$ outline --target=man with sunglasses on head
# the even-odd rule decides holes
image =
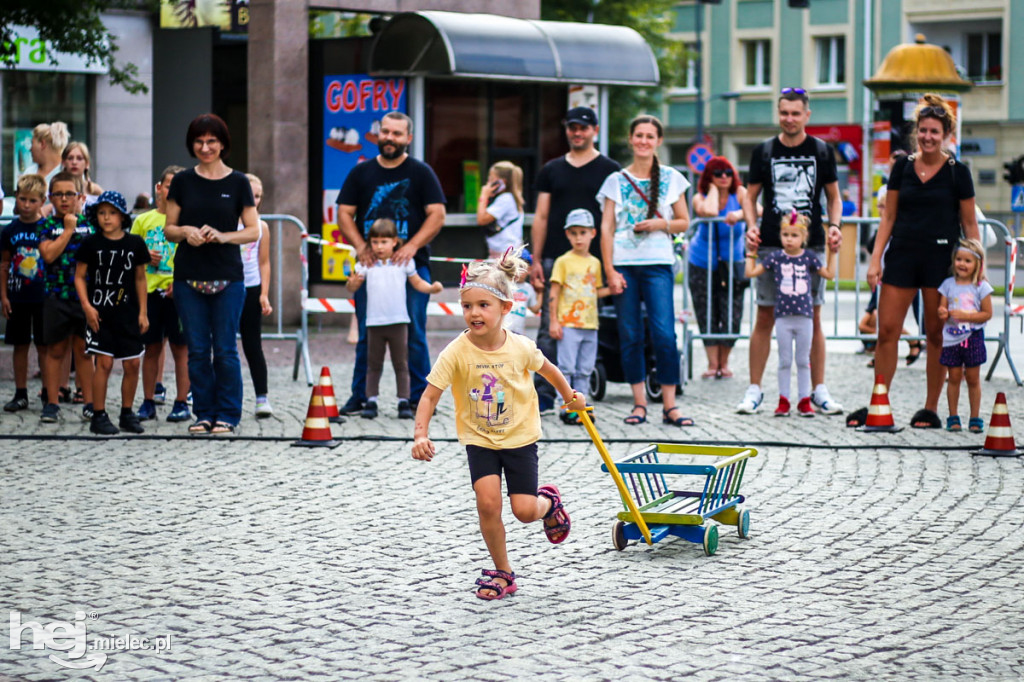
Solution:
[[[534,218],[531,230],[531,248],[534,258],[530,273],[530,280],[535,289],[543,289],[543,300],[537,345],[548,359],[557,364],[557,342],[549,335],[549,312],[547,302],[550,290],[549,280],[555,259],[572,249],[562,228],[570,212],[576,209],[586,209],[594,216],[594,225],[600,225],[602,208],[597,199],[598,192],[607,176],[621,169],[620,165],[597,150],[594,143],[599,130],[597,113],[589,107],[581,106],[569,109],[564,120],[565,132],[569,146],[568,153],[550,161],[542,167],[535,183],[537,194]],[[537,374],[536,382],[541,412],[549,411],[554,406],[555,392],[552,386]],[[591,253],[600,259],[599,235],[591,243]],[[548,225],[555,226],[549,232]]]
[[[841,241],[840,225],[842,210],[834,153],[824,141],[804,132],[811,113],[807,92],[800,88],[784,88],[778,100],[780,134],[764,141],[753,150],[749,167],[746,197],[742,203],[747,229],[747,249],[763,257],[781,248],[780,231],[782,217],[794,210],[810,218],[808,247],[824,263],[826,239],[834,251],[838,251]],[[774,326],[774,291],[771,273],[767,273],[756,280],[756,316],[749,349],[750,385],[736,411],[742,414],[756,413],[764,400],[761,382],[770,351],[772,330]],[[825,281],[815,274],[811,279],[814,308],[814,326],[811,351],[812,402],[823,414],[842,414],[843,408],[830,395],[825,383],[825,338],[819,314],[824,301]],[[755,206],[763,191],[763,215],[759,226]],[[827,197],[827,207],[821,204],[822,190]]]

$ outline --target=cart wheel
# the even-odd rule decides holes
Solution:
[[[599,401],[605,398],[607,378],[607,373],[603,363],[597,362],[589,380],[590,395],[592,400]]]
[[[749,510],[743,509],[737,509],[738,515],[737,531],[740,538],[745,539],[749,537],[750,531],[750,514]]]
[[[652,402],[662,402],[662,388],[660,384],[657,380],[656,367],[649,370],[645,380],[645,389],[648,400]]]
[[[624,532],[624,522],[618,521],[613,525],[612,534],[612,539],[614,547],[618,550],[621,551],[625,549],[627,545],[627,541]]]
[[[703,548],[706,555],[710,556],[714,555],[717,550],[718,544],[718,530],[717,526],[713,524],[709,524],[704,533],[703,542]]]

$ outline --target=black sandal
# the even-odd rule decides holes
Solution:
[[[663,410],[663,423],[680,427],[694,426],[695,424],[694,420],[689,417],[677,417],[673,419],[669,415],[672,411],[681,409],[677,406]]]
[[[637,425],[645,423],[647,420],[647,410],[646,405],[640,405],[638,404],[633,406],[632,410],[641,409],[643,410],[643,415],[638,415],[630,414],[624,419],[624,423],[632,425]]]
[[[864,407],[850,413],[847,418],[846,425],[849,428],[855,428],[865,425],[868,414],[868,407]]]
[[[935,412],[926,408],[922,408],[915,413],[911,419],[910,424],[913,428],[924,429],[937,429],[942,428],[942,422]]]
[[[921,341],[908,341],[910,351],[905,361],[907,367],[914,364],[919,358],[921,356],[923,345]]]

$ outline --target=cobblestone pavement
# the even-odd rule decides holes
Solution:
[[[683,403],[699,426],[683,431],[656,423],[631,428],[621,423],[631,404],[626,386],[613,384],[597,410],[598,426],[616,457],[638,446],[623,439],[771,441],[751,462],[744,485],[752,515],[752,537],[742,541],[726,526],[717,555],[705,558],[699,546],[677,539],[615,551],[609,537],[618,497],[584,432],[545,416],[540,478],[560,485],[575,525],[565,545],[548,545],[538,525],[522,526],[508,514],[510,555],[520,578],[520,593],[499,603],[474,599],[470,587],[488,559],[479,534],[463,451],[444,440],[433,463],[411,461],[408,442],[370,437],[407,438],[412,424],[396,420],[389,401],[378,420],[350,419],[333,432],[346,440],[335,450],[288,447],[300,431],[310,389],[290,380],[291,349],[287,342],[267,342],[275,417],[261,422],[245,417],[241,440],[188,439],[183,425],[147,421],[147,437],[96,440],[76,418],[55,426],[38,424],[38,402],[26,413],[0,415],[0,527],[4,529],[0,608],[42,626],[81,617],[87,643],[98,637],[170,637],[170,650],[109,650],[101,670],[69,671],[56,662],[83,664],[75,651],[32,650],[32,629],[23,631],[20,650],[11,650],[0,631],[0,680],[194,680],[259,679],[500,680],[518,678],[600,680],[962,679],[1019,680],[1024,673],[1024,616],[1021,608],[1023,460],[972,457],[964,450],[982,437],[907,429],[898,434],[865,435],[843,427],[841,418],[773,419],[769,410],[747,418],[732,414],[745,380],[697,381],[687,386]],[[866,404],[872,384],[862,356],[834,353],[828,360],[832,395],[851,408]],[[330,361],[339,401],[346,399],[352,352],[334,332],[314,339],[313,363]],[[895,418],[905,424],[923,392],[923,362],[899,373],[892,392]],[[1008,392],[1012,421],[1024,429],[1023,395],[1011,382],[985,384],[982,415],[987,419],[996,389]],[[441,439],[454,436],[450,397],[444,397],[431,433]],[[435,332],[430,339],[436,352],[452,335]],[[9,375],[0,374],[0,397],[13,389]],[[744,350],[736,352],[737,378],[745,374]],[[246,414],[254,401],[247,382]]]

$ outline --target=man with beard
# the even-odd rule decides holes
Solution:
[[[550,337],[548,297],[550,292],[549,280],[555,259],[572,249],[563,229],[568,214],[575,209],[587,209],[593,216],[595,225],[601,225],[602,208],[597,199],[597,194],[607,176],[620,169],[620,165],[595,149],[594,142],[599,131],[597,113],[589,107],[581,106],[568,110],[564,122],[566,135],[570,149],[568,153],[550,161],[540,170],[535,185],[537,195],[535,211],[531,232],[531,243],[534,259],[530,274],[531,282],[535,289],[543,289],[543,302],[537,344],[546,358],[557,364],[557,343]],[[554,406],[555,391],[549,383],[537,374],[535,379],[542,413]],[[600,234],[591,242],[591,254],[600,259]]]
[[[809,97],[803,88],[783,88],[776,104],[781,133],[761,143],[752,151],[747,182],[747,194],[742,206],[747,227],[746,242],[748,253],[759,253],[762,258],[775,251],[781,251],[780,227],[783,216],[795,211],[810,218],[808,247],[824,263],[826,240],[834,252],[838,252],[842,239],[840,228],[842,209],[834,153],[823,140],[806,134],[805,128],[810,119]],[[761,382],[770,352],[772,330],[774,326],[775,285],[770,272],[755,280],[757,307],[754,326],[750,337],[749,360],[750,385],[736,411],[741,414],[752,414],[758,411],[763,401]],[[844,408],[831,397],[825,382],[826,346],[820,317],[825,291],[825,280],[813,274],[810,284],[813,296],[813,332],[810,359],[813,390],[812,403],[824,414],[841,414]],[[757,223],[756,202],[763,192],[763,212],[761,223]],[[827,199],[824,205],[821,199],[823,192]]]
[[[377,219],[388,218],[394,221],[402,245],[393,253],[392,262],[398,266],[414,259],[418,275],[427,282],[431,282],[429,262],[430,253],[429,244],[442,228],[445,218],[445,197],[436,175],[428,165],[409,156],[407,152],[413,133],[413,120],[402,112],[389,112],[382,117],[378,139],[379,155],[355,166],[346,178],[337,198],[339,226],[348,242],[356,249],[359,261],[369,267],[375,262],[368,236],[370,227]],[[407,285],[406,298],[410,321],[408,337],[411,401],[413,410],[426,386],[426,378],[431,368],[426,336],[426,313],[429,297]],[[362,411],[366,398],[367,347],[365,322],[366,288],[361,287],[354,295],[359,331],[350,397],[340,410],[342,414],[356,414]]]

